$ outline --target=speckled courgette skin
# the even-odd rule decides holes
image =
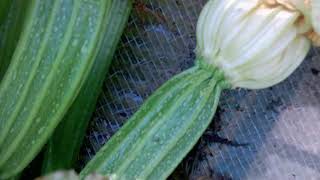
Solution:
[[[80,174],[82,179],[92,172],[110,176],[115,179],[164,179],[168,176],[191,149],[198,140],[209,124],[216,110],[220,95],[222,90],[229,87],[221,71],[204,64],[199,60],[196,66],[174,77],[157,90],[114,136],[110,140],[85,167]]]
[[[26,23],[9,67],[0,85],[0,178],[7,178],[20,172],[34,157],[45,143],[74,100],[86,78],[90,71],[101,44],[101,40],[106,29],[105,18],[108,14],[111,3],[111,0],[29,0],[30,8],[27,14]]]
[[[11,61],[11,58],[14,52],[15,48],[20,36],[21,31],[23,28],[26,11],[27,8],[28,10],[28,1],[24,0],[10,0],[11,3],[7,13],[3,22],[0,26],[0,80],[2,79]]]
[[[123,30],[127,22],[132,6],[132,0],[113,0],[112,3],[110,13],[107,20],[107,28],[104,38],[101,50],[95,60],[94,65],[85,83],[76,99],[62,121],[56,129],[54,134],[50,139],[46,147],[44,162],[42,167],[43,174],[46,174],[56,170],[66,169],[70,169],[74,168],[74,164],[80,149],[82,141],[85,135],[87,125],[95,108],[95,105],[101,91],[102,85],[115,50],[120,39]]]

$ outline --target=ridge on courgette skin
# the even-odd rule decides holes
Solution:
[[[24,23],[26,9],[28,9],[28,1],[24,0],[11,0],[11,3],[8,12],[2,25],[0,25],[0,82],[3,77],[9,65],[17,43],[19,39]]]
[[[106,26],[104,21],[109,11],[111,0],[32,0],[30,6],[23,31],[9,67],[0,85],[0,178],[7,178],[20,172],[34,157],[38,153],[74,100],[91,69],[101,43],[101,38],[105,32]]]
[[[115,50],[130,13],[132,4],[131,0],[114,0],[112,3],[110,13],[106,21],[109,28],[106,31],[101,49],[95,61],[92,69],[85,83],[82,87],[80,92],[65,116],[57,128],[47,144],[44,159],[42,170],[44,175],[50,172],[63,169],[72,169],[80,149],[82,141],[85,135],[87,125],[94,110],[96,102],[100,93],[102,85]]]
[[[79,176],[83,179],[89,174],[93,172],[109,176],[115,179],[165,179],[174,169],[198,140],[209,124],[216,110],[220,95],[222,90],[229,87],[224,78],[223,74],[218,70],[214,68],[209,69],[199,61],[196,66],[176,76],[167,82],[155,92],[115,135],[111,138],[81,172]]]

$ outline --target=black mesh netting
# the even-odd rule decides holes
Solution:
[[[222,96],[219,107],[214,120],[195,148],[189,154],[177,169],[172,176],[183,179],[188,177],[192,179],[204,178],[215,179],[320,179],[320,116],[320,51],[313,48],[304,62],[294,74],[286,81],[272,88],[257,91],[235,90],[225,91]],[[139,107],[147,97],[172,76],[192,66],[195,56],[194,51],[196,43],[195,38],[195,33],[197,18],[206,0],[157,0],[141,1],[137,0],[121,42],[114,58],[111,68],[104,85],[102,93],[88,131],[85,145],[82,149],[81,160],[86,163],[99,149],[121,126]]]

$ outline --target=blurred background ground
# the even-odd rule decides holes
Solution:
[[[302,65],[288,80],[272,88],[257,91],[235,90],[225,91],[222,96],[218,111],[209,128],[195,147],[180,165],[170,178],[175,179],[320,179],[320,106],[320,50],[313,48]],[[197,18],[206,0],[136,0],[134,9],[116,54],[110,71],[105,82],[104,87],[93,118],[79,159],[81,165],[88,161],[99,149],[141,105],[145,99],[169,78],[193,65],[195,56],[194,51],[196,43],[195,38],[195,33]]]

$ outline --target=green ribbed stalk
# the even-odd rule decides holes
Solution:
[[[47,140],[74,100],[90,71],[101,44],[101,40],[105,32],[106,27],[105,18],[108,14],[111,2],[110,0],[32,0],[30,6],[25,23],[26,23],[22,33],[11,63],[0,85],[0,178],[7,178],[16,174],[22,170],[35,156],[40,150]]]
[[[229,87],[220,71],[213,68],[207,68],[199,62],[196,66],[174,77],[157,90],[144,104],[139,110],[111,139],[97,154],[88,164],[80,174],[82,179],[90,173],[95,172],[113,177],[116,179],[164,179],[169,175],[191,149],[198,140],[209,124],[216,110],[220,95],[222,90]]]
[[[132,4],[131,0],[116,0],[112,2],[110,14],[108,17],[108,28],[104,37],[104,41],[101,49],[94,63],[94,65],[87,79],[78,96],[62,121],[56,129],[54,134],[51,138],[46,148],[45,159],[43,165],[43,173],[46,174],[56,170],[67,169],[72,169],[80,149],[82,141],[84,137],[88,123],[95,108],[95,105],[101,90],[102,84],[108,70],[109,65],[113,57],[114,52],[120,39],[123,30],[129,16]]]
[[[4,22],[1,26],[0,35],[0,80],[2,79],[11,61],[12,56],[16,47],[18,41],[23,27],[26,11],[28,8],[29,1],[23,0],[11,0],[9,11]]]

